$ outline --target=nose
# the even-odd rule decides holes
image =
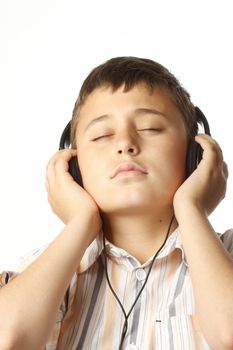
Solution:
[[[117,153],[120,154],[127,154],[133,156],[137,155],[140,151],[139,145],[137,141],[135,136],[134,136],[128,132],[124,132],[126,133],[121,134],[118,139],[117,142],[117,147],[116,145]]]

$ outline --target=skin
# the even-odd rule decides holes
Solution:
[[[173,197],[177,189],[184,182],[184,173],[187,148],[187,139],[185,127],[181,114],[172,101],[168,92],[160,88],[154,89],[152,93],[143,85],[138,85],[125,94],[122,87],[113,93],[110,88],[100,88],[90,94],[80,112],[76,135],[76,140],[78,152],[78,160],[83,180],[85,190],[92,196],[100,209],[106,235],[115,244],[125,249],[143,263],[160,246],[164,238],[173,213]],[[146,173],[127,171],[112,177],[118,166],[135,163],[144,169]],[[140,113],[135,110],[143,108],[157,111],[157,113],[142,111]],[[173,222],[173,229],[177,223]],[[143,256],[142,251],[147,252]],[[98,118],[103,115],[107,117]]]
[[[60,162],[61,157],[68,159],[77,155],[83,178],[85,191],[75,184],[70,177],[67,164],[63,163],[64,170],[66,170],[66,184],[86,193],[101,213],[103,228],[111,241],[134,255],[143,264],[162,243],[167,226],[174,212],[176,220],[172,229],[178,224],[193,286],[197,317],[201,330],[212,349],[233,349],[233,305],[232,301],[233,287],[233,264],[231,258],[222,245],[208,220],[208,216],[225,196],[228,173],[221,149],[216,141],[211,136],[199,134],[195,139],[203,149],[203,158],[197,168],[188,179],[184,179],[184,173],[187,142],[185,131],[181,116],[165,91],[155,90],[152,95],[141,86],[124,94],[119,90],[112,94],[110,90],[105,89],[94,91],[86,101],[81,112],[77,132],[77,151],[66,150],[55,155],[51,161],[52,165]],[[145,108],[145,104],[165,113],[169,122],[162,118],[162,132],[142,135],[132,112],[134,106]],[[111,114],[112,121],[106,120],[114,131],[109,138],[97,140],[97,145],[91,141],[102,135],[82,134],[87,124],[103,113]],[[149,173],[145,176],[140,177],[125,175],[112,182],[109,178],[118,162],[135,158]],[[73,201],[67,201],[68,207],[63,205],[55,191],[48,191],[49,195],[54,195],[50,202],[53,206],[55,202],[60,211],[53,210],[65,220],[77,217],[78,197]],[[70,192],[67,185],[63,191],[61,187],[59,192],[74,199],[74,192]]]
[[[53,211],[65,224],[64,228],[44,252],[23,272],[0,291],[0,349],[10,349],[39,350],[43,349],[53,329],[57,313],[73,274],[79,265],[84,253],[88,246],[103,228],[112,241],[126,249],[143,263],[160,244],[164,237],[164,233],[174,212],[176,219],[173,229],[179,224],[181,239],[188,265],[194,293],[195,311],[201,330],[213,350],[233,350],[233,266],[231,258],[222,245],[208,220],[208,216],[225,196],[228,172],[220,147],[215,140],[206,135],[197,135],[196,140],[204,150],[203,158],[197,168],[188,179],[184,180],[184,171],[187,143],[185,131],[181,116],[165,91],[155,90],[152,95],[143,86],[139,86],[124,95],[121,89],[112,94],[110,90],[104,89],[92,92],[82,109],[77,130],[77,150],[62,150],[53,155],[48,164],[46,174],[46,186],[49,202]],[[94,143],[90,138],[101,136],[90,134],[94,131],[89,128],[88,133],[83,132],[89,122],[103,113],[111,114],[111,120],[105,120],[113,133],[111,137]],[[146,170],[146,174],[130,173],[111,179],[116,167],[123,161],[139,163]],[[85,188],[81,188],[73,179],[68,171],[68,162],[73,156],[78,156]],[[146,115],[135,116],[134,108],[152,107],[166,114],[166,118]],[[147,127],[148,118],[159,123],[160,132],[139,131]],[[104,124],[98,124],[101,130]]]

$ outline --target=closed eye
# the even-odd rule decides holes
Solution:
[[[154,132],[152,131],[157,132],[163,130],[160,128],[143,128],[145,129],[140,129],[137,131],[151,131]]]
[[[107,138],[113,135],[114,134],[105,134],[107,135],[103,135],[93,138],[95,139],[90,140],[94,142],[102,139]]]
[[[144,132],[153,133],[162,131],[162,129],[160,128],[145,128],[141,129],[138,129],[139,132]],[[114,135],[115,134],[109,133],[111,134],[107,134],[101,135],[92,139],[91,141],[94,142],[101,140],[107,139],[108,138]]]

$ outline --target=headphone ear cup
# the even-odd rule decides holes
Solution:
[[[81,174],[78,163],[77,157],[72,157],[70,161],[69,162],[69,171],[73,178],[79,185],[83,187],[83,184]]]
[[[186,178],[190,176],[197,167],[202,158],[203,151],[201,147],[197,142],[193,140],[193,141],[190,142],[188,149],[186,161]]]

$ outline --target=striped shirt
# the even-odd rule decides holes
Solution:
[[[163,350],[206,350],[210,348],[201,331],[195,312],[195,304],[192,285],[189,273],[189,269],[181,243],[179,229],[176,229],[169,237],[164,247],[156,258],[147,282],[128,319],[128,328],[124,340],[122,350],[146,350],[150,349]],[[71,282],[57,316],[57,320],[50,338],[46,346],[45,350],[118,350],[125,318],[117,301],[107,283],[104,265],[104,258],[102,240],[101,235],[87,248],[78,270],[73,275]],[[132,256],[122,249],[118,248],[109,242],[106,242],[108,276],[113,288],[127,313],[130,309],[145,280],[152,258],[142,265]],[[226,249],[233,257],[233,230],[228,230],[220,237]],[[0,277],[2,286],[16,275],[4,272]],[[31,256],[31,261],[35,259],[41,252],[40,250]]]

